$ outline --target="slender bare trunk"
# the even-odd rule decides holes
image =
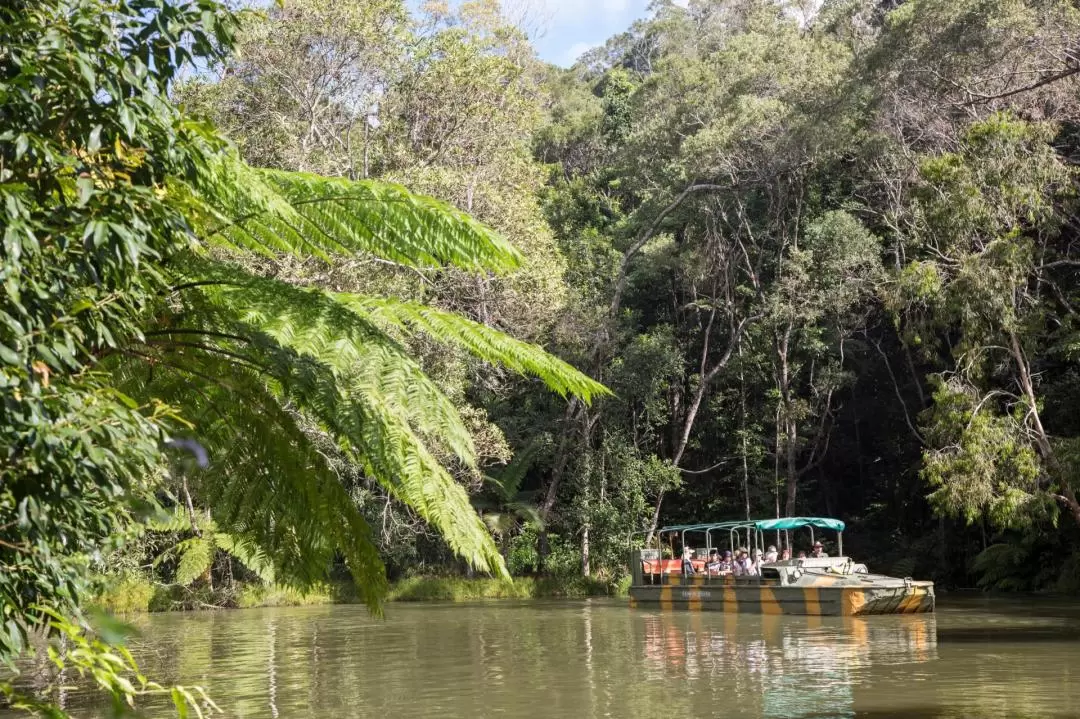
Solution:
[[[705,396],[711,384],[719,374],[729,363],[735,351],[739,347],[747,325],[755,317],[745,317],[733,327],[731,337],[723,354],[710,369],[707,364],[710,347],[709,337],[715,315],[714,310],[707,325],[701,360],[700,379],[692,400],[686,412],[671,461],[675,467],[679,467],[688,445],[697,416]],[[646,538],[646,546],[650,544],[657,528],[664,494],[662,490],[658,494],[649,531]]]
[[[789,407],[785,423],[785,431],[786,497],[785,511],[787,516],[796,516],[796,501],[798,476],[797,459],[797,438],[798,429],[796,421],[792,416]]]
[[[589,526],[587,523],[582,530],[582,552],[581,556],[582,566],[582,576],[587,578],[591,576],[590,557],[589,530]]]
[[[783,333],[777,337],[776,352],[776,379],[780,405],[779,420],[783,430],[784,450],[785,516],[795,516],[798,477],[797,452],[798,428],[791,399],[791,384],[789,355],[792,325],[790,321]],[[779,445],[776,452],[780,452]]]
[[[1028,363],[1016,335],[1010,333],[1011,349],[1014,360],[1017,364],[1020,384],[1029,406],[1029,410],[1035,432],[1035,440],[1040,455],[1046,463],[1052,478],[1058,481],[1060,493],[1053,496],[1066,507],[1076,522],[1080,525],[1080,503],[1054,451],[1048,435],[1041,421]]]

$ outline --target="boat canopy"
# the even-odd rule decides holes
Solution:
[[[804,517],[787,517],[783,518],[742,521],[735,521],[666,526],[659,529],[659,533],[695,531],[727,530],[734,531],[752,529],[764,531],[791,530],[806,527],[812,527],[829,529],[840,532],[844,531],[846,525],[843,521],[830,518]]]
[[[790,530],[808,526],[833,530],[841,533],[845,528],[845,523],[840,520],[829,518],[805,517],[790,517],[766,520],[759,520],[754,523],[756,528],[761,531]]]

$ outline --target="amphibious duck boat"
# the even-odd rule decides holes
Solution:
[[[799,517],[663,527],[656,533],[652,546],[631,549],[630,564],[632,573],[631,606],[769,614],[817,615],[857,615],[932,612],[935,606],[934,583],[867,573],[865,565],[857,564],[843,554],[842,533],[846,525],[838,519]],[[739,576],[709,566],[710,551],[733,549],[740,545],[764,551],[764,545],[792,547],[793,533],[809,530],[809,547],[814,544],[814,529],[835,530],[838,557],[826,556],[788,559],[762,563],[755,574]],[[695,573],[683,575],[681,559],[663,559],[665,546],[673,557],[676,544],[682,548],[704,544],[689,559]]]

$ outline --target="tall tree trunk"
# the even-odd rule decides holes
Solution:
[[[676,447],[671,460],[675,468],[680,466],[705,395],[711,384],[723,369],[727,366],[740,343],[746,326],[753,318],[743,318],[732,330],[732,334],[723,354],[710,369],[707,364],[710,350],[709,338],[715,315],[715,308],[711,314],[706,330],[702,353],[698,386],[684,418]],[[665,493],[661,490],[658,494],[649,531],[646,538],[646,545],[649,545],[658,526],[662,503]]]
[[[798,430],[797,423],[788,409],[785,424],[785,457],[786,495],[785,512],[786,516],[796,516],[796,506],[797,484],[799,475],[797,465],[797,448]]]
[[[563,429],[556,451],[555,462],[544,498],[539,508],[541,523],[537,540],[538,572],[543,570],[545,561],[549,553],[549,543],[546,529],[556,502],[558,492],[565,469],[569,459],[569,446],[573,431],[573,425],[580,407],[580,403],[576,398],[572,398],[568,404],[564,416],[562,425]]]
[[[777,337],[776,352],[776,376],[780,407],[780,421],[783,428],[784,444],[785,508],[785,516],[795,516],[798,477],[797,454],[798,427],[791,399],[791,384],[789,354],[792,325],[790,321],[783,333]],[[778,453],[781,448],[776,447]]]
[[[1034,426],[1036,445],[1040,455],[1047,465],[1051,478],[1059,483],[1059,493],[1053,496],[1066,507],[1076,522],[1080,526],[1080,502],[1070,484],[1069,480],[1054,451],[1048,434],[1042,424],[1035,395],[1029,366],[1017,336],[1011,332],[1010,336],[1012,357],[1017,364],[1020,384],[1029,405],[1028,409]]]
[[[590,548],[589,525],[587,524],[583,527],[582,536],[581,558],[582,568],[582,576],[587,578],[591,576],[590,555]]]

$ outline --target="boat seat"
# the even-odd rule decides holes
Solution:
[[[663,560],[642,560],[643,574],[654,574],[681,575],[681,559],[665,559]],[[696,573],[704,573],[706,564],[705,560],[701,560],[693,559],[692,562]]]

